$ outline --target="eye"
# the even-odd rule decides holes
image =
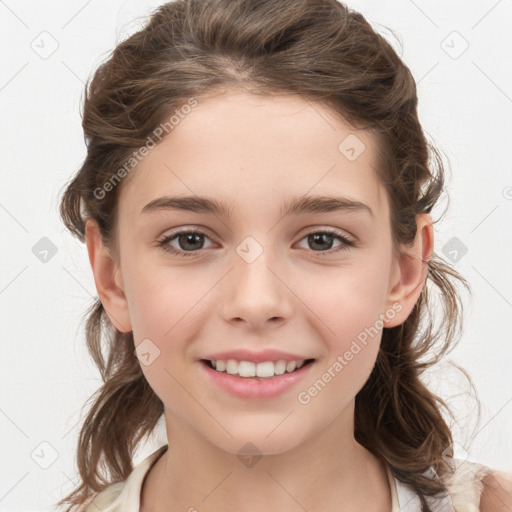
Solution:
[[[204,238],[209,239],[206,234],[198,230],[183,230],[165,236],[157,242],[159,247],[166,251],[176,255],[185,257],[192,256],[200,250],[204,248]],[[171,245],[173,241],[178,247]]]
[[[186,257],[193,256],[201,250],[205,248],[204,243],[205,239],[209,240],[209,237],[201,231],[189,229],[175,232],[167,235],[157,241],[157,245],[167,252],[179,256]],[[304,239],[311,249],[320,256],[330,255],[356,246],[356,242],[348,237],[340,231],[327,229],[325,230],[311,232],[301,239],[301,243]],[[336,239],[341,243],[333,250],[333,244]],[[176,244],[172,246],[171,242]]]
[[[305,240],[308,245],[313,248],[313,252],[319,253],[320,256],[329,255],[343,250],[347,250],[351,247],[356,247],[356,242],[350,239],[341,232],[336,230],[324,230],[320,231],[313,231],[300,240]],[[334,240],[337,240],[341,242],[333,251],[332,249]]]

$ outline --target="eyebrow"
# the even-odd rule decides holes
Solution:
[[[359,211],[368,213],[374,218],[374,214],[369,206],[361,202],[344,197],[326,196],[301,196],[286,202],[281,209],[281,214],[283,217],[291,214],[312,213],[319,213],[343,211]],[[232,207],[219,202],[213,198],[197,196],[173,197],[169,196],[165,196],[153,200],[146,204],[141,211],[141,215],[151,212],[166,210],[189,211],[197,213],[205,213],[228,217],[232,216]]]

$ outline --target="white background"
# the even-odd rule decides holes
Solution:
[[[0,77],[1,153],[0,221],[1,225],[0,321],[2,336],[0,430],[0,511],[53,510],[56,502],[72,489],[71,479],[76,482],[75,452],[81,406],[102,382],[84,347],[82,315],[96,294],[85,247],[66,232],[58,217],[58,204],[65,183],[80,166],[86,154],[79,111],[84,81],[119,41],[138,29],[146,14],[162,2],[110,0],[65,0],[47,2],[0,0],[0,36],[2,44],[2,64]],[[429,376],[431,384],[445,399],[458,390],[459,396],[451,400],[467,430],[456,432],[456,454],[477,461],[512,472],[512,342],[510,332],[512,313],[512,180],[510,146],[512,131],[512,0],[489,1],[361,0],[348,3],[361,13],[390,41],[410,68],[418,84],[419,113],[424,129],[448,158],[447,184],[450,201],[446,216],[436,226],[436,252],[442,256],[442,247],[455,236],[469,249],[455,266],[471,283],[474,298],[465,298],[465,331],[451,358],[470,372],[482,403],[482,419],[475,425],[475,403],[464,395],[463,379],[447,367]],[[42,237],[49,237],[58,252],[44,264],[31,250]],[[44,30],[59,44],[55,52],[44,60],[31,48],[40,42]],[[165,441],[161,434],[138,453],[136,463]],[[402,39],[402,50],[386,28],[391,28]],[[457,58],[466,43],[470,46]]]

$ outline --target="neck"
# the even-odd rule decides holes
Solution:
[[[351,413],[342,415],[320,433],[292,449],[280,454],[241,459],[236,455],[214,446],[187,425],[166,414],[166,424],[168,437],[171,441],[168,449],[153,466],[146,477],[141,494],[141,511],[180,510],[207,510],[212,512],[233,508],[247,512],[276,509],[283,511],[311,510],[320,511],[341,510],[349,512],[358,510],[373,511],[391,510],[391,500],[385,465],[367,450],[355,441],[353,434],[353,407]]]

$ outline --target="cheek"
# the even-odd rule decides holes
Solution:
[[[379,264],[362,266],[354,265],[339,269],[319,279],[303,279],[301,287],[301,296],[312,313],[309,318],[327,341],[332,352],[345,352],[353,339],[364,340],[366,334],[368,338],[376,337],[376,331],[382,331],[383,306],[386,299],[386,282]]]
[[[309,294],[308,306],[318,315],[310,315],[310,322],[314,323],[313,330],[320,334],[327,352],[314,374],[301,388],[297,396],[297,400],[310,416],[335,418],[357,394],[367,381],[373,368],[379,351],[383,326],[381,309],[384,295],[381,291],[378,273],[365,273],[360,275],[354,272],[349,276],[341,277],[337,280],[332,280],[329,285],[317,291]]]
[[[135,341],[145,338],[151,338],[160,343],[170,345],[168,341],[172,339],[177,340],[186,337],[187,327],[194,317],[195,311],[199,309],[201,300],[208,292],[211,285],[208,279],[190,279],[189,273],[155,267],[149,270],[138,270],[131,272],[127,288],[128,292],[127,296]]]
[[[297,397],[299,403],[307,407],[311,414],[325,414],[326,409],[332,411],[328,413],[333,417],[342,410],[364,385],[373,369],[380,346],[383,324],[383,312],[382,307],[385,301],[385,282],[380,264],[378,258],[372,263],[341,268],[329,279],[324,279],[315,286],[313,282],[307,283],[303,290],[308,308],[303,311],[310,310],[315,314],[308,314],[309,322],[316,333],[316,338],[320,335],[326,350],[326,356],[309,382],[305,383]]]
[[[359,343],[351,344],[347,350],[333,358],[313,375],[309,382],[305,382],[298,392],[296,399],[301,417],[305,418],[316,418],[321,424],[328,424],[343,413],[367,381],[373,368],[378,351],[378,336],[374,343],[366,345]]]
[[[129,299],[134,341],[142,371],[151,388],[164,404],[173,404],[173,411],[180,416],[180,411],[186,411],[191,399],[183,387],[187,387],[187,364],[191,358],[187,352],[190,343],[197,335],[197,314],[200,310],[201,299],[207,292],[208,288],[203,289],[199,286],[190,286],[190,283],[180,283],[178,277],[163,274],[155,270],[154,272],[140,273],[131,281],[130,295]]]
[[[323,365],[319,367],[314,379],[320,379],[319,385],[322,390],[325,383],[332,391],[325,393],[324,399],[329,400],[329,396],[352,398],[361,388],[369,377],[375,362],[380,346],[383,325],[379,315],[378,303],[372,303],[369,297],[352,295],[350,298],[342,297],[333,305],[326,305],[326,313],[325,320],[329,323],[330,331],[324,338],[328,354]]]
[[[132,324],[134,340],[143,373],[156,394],[165,402],[172,396],[175,402],[184,393],[179,384],[188,378],[187,371],[188,366],[195,358],[194,341],[200,337],[200,332],[215,307],[211,298],[211,290],[220,279],[216,276],[203,274],[191,276],[191,272],[161,267],[140,265],[137,269],[130,269],[127,285],[127,296]]]

